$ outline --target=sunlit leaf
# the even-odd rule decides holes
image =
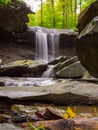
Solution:
[[[75,114],[73,111],[69,106],[66,111],[63,115],[64,119],[73,118],[77,117],[76,116],[76,112]]]

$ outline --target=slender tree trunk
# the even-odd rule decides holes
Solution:
[[[83,1],[80,0],[80,13],[81,11],[81,2]]]
[[[54,5],[54,0],[51,0],[53,13],[53,27],[55,27],[56,22],[55,18],[55,14]]]
[[[63,12],[62,13],[62,18],[63,16],[62,21],[62,28],[66,27],[65,26],[65,0],[63,0],[62,7]]]
[[[70,17],[71,17],[70,20],[71,18],[70,24],[72,28],[73,23],[72,25],[73,21],[73,4],[72,0],[70,0],[70,14],[71,12]]]
[[[43,5],[42,0],[41,1],[41,19],[40,24],[42,27],[43,23]]]
[[[74,7],[75,5],[74,10],[74,24],[76,25],[77,13],[77,0],[75,0],[75,3]]]
[[[65,19],[66,25],[67,28],[68,16],[68,7],[67,3],[68,5],[68,0],[66,0],[66,10],[65,17],[66,21]]]

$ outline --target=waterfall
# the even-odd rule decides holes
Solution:
[[[44,32],[39,33],[41,32],[36,32],[36,51],[37,59],[41,59],[45,61],[48,61],[48,51],[47,38],[47,33],[42,33]]]
[[[42,75],[43,78],[49,78],[53,77],[54,67],[52,64],[50,67],[49,65],[49,67]]]
[[[46,61],[52,60],[56,57],[58,56],[59,52],[59,34],[56,30],[43,28],[41,27],[34,27],[33,29],[35,30],[36,34],[36,59],[40,59]]]

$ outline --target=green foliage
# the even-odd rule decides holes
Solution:
[[[14,2],[23,1],[21,0],[0,0],[0,5],[7,5],[12,4],[10,3],[16,1]]]
[[[10,1],[12,0],[0,0],[0,4],[2,5],[6,5],[12,2]]]
[[[47,129],[43,126],[45,125],[42,125],[38,127],[33,126],[30,122],[28,117],[27,116],[27,121],[28,125],[31,130],[45,130]]]
[[[30,21],[29,21],[28,25],[35,26],[42,26],[46,27],[51,28],[75,28],[78,20],[78,17],[81,11],[94,1],[96,0],[46,0],[46,1],[42,3],[42,9],[40,5],[39,11],[38,9],[35,15],[29,15],[29,17]],[[43,21],[42,25],[41,24],[41,16]],[[53,22],[54,21],[54,17],[55,19],[55,27]],[[54,3],[54,10],[53,7],[53,1]],[[41,14],[41,10],[42,12],[42,17]]]

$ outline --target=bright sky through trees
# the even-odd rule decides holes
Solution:
[[[32,9],[32,10],[36,12],[35,14],[31,14],[27,15],[29,16],[29,21],[28,25],[33,26],[41,26],[49,28],[74,28],[72,29],[76,28],[77,23],[79,14],[80,14],[80,12],[84,9],[90,4],[96,0],[24,0]]]
[[[30,6],[32,10],[36,12],[36,10],[40,9],[39,8],[40,2],[40,0],[22,0],[26,2],[28,6]],[[44,1],[46,0],[42,0]]]

